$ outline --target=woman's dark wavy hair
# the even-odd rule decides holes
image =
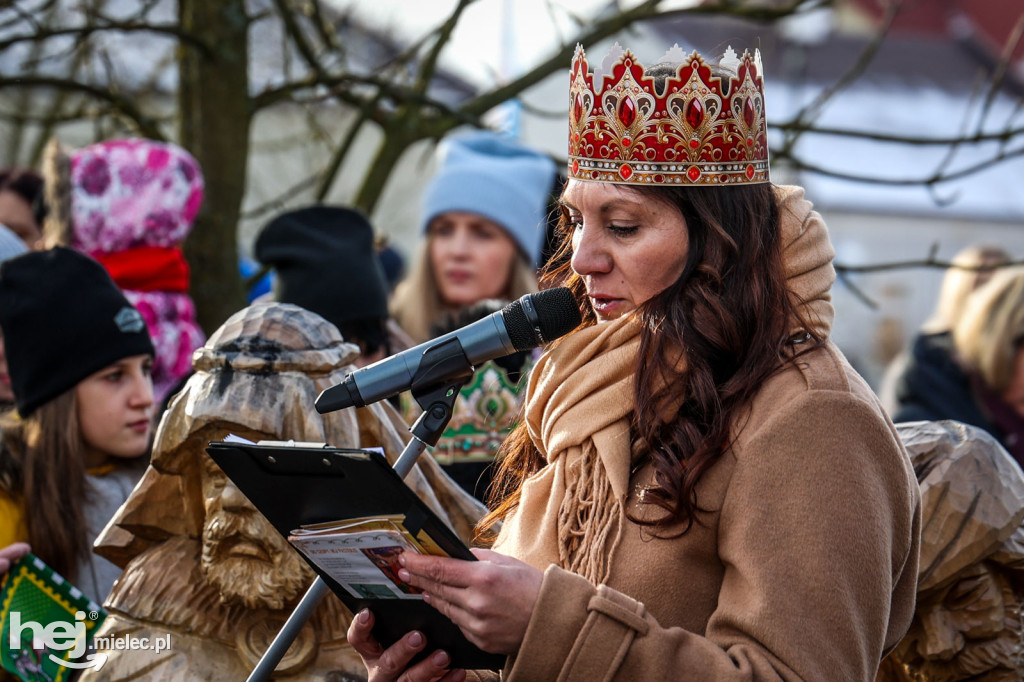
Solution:
[[[655,487],[644,494],[644,501],[660,508],[665,514],[647,515],[637,523],[665,528],[681,524],[683,534],[691,527],[700,510],[695,491],[700,478],[730,446],[730,428],[764,381],[793,351],[792,328],[810,329],[789,294],[783,269],[779,211],[773,185],[765,184],[718,187],[621,187],[681,213],[688,231],[689,247],[682,274],[671,286],[642,305],[638,311],[642,324],[638,365],[634,384],[635,408],[631,424],[635,452],[648,459],[655,470]],[[478,524],[480,539],[492,538],[498,523],[518,507],[522,483],[545,464],[521,420],[503,446],[489,502],[493,510]],[[567,286],[577,299],[584,316],[583,327],[596,324],[582,278],[571,270],[571,231],[565,209],[559,223],[560,247],[541,274],[542,286]],[[823,340],[813,339],[806,350]]]

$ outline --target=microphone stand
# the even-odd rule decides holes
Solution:
[[[459,340],[453,337],[426,350],[410,388],[411,394],[424,411],[411,427],[412,437],[392,467],[403,479],[407,476],[426,447],[436,445],[452,417],[454,404],[462,387],[472,376],[475,369],[469,362]],[[246,682],[261,682],[268,680],[305,624],[313,614],[322,599],[330,590],[325,581],[318,575],[308,589],[248,678]]]

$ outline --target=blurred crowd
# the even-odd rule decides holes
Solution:
[[[41,171],[19,168],[0,172],[0,421],[0,573],[29,548],[99,603],[107,596],[121,569],[90,551],[94,540],[141,479],[161,416],[193,372],[193,353],[206,342],[189,289],[189,266],[181,249],[203,205],[203,171],[188,152],[173,144],[121,138],[70,150],[51,143]],[[547,245],[560,212],[556,202],[563,181],[550,158],[491,132],[456,135],[438,146],[438,170],[425,189],[419,226],[421,241],[408,264],[364,214],[348,206],[309,205],[275,215],[259,232],[251,255],[240,258],[238,275],[250,283],[249,303],[288,302],[320,316],[359,349],[353,365],[364,366],[478,320],[538,288],[537,270],[550,258]],[[893,422],[952,419],[987,431],[1024,467],[1024,267],[1011,264],[1020,256],[986,244],[962,250],[946,273],[932,318],[891,366],[879,391]],[[464,490],[486,503],[497,450],[517,419],[535,354],[522,352],[478,366],[432,456]],[[393,401],[408,423],[418,417],[419,405],[407,394]]]

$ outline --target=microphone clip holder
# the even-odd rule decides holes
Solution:
[[[426,350],[411,383],[410,393],[424,411],[410,429],[414,437],[430,446],[436,445],[452,416],[455,402],[463,385],[472,377],[475,369],[469,361],[458,338],[453,337]]]

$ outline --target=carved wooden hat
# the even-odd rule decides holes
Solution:
[[[921,487],[923,519],[918,591],[923,592],[948,584],[969,566],[990,559],[1005,563],[1022,561],[1024,544],[1024,475],[1013,459],[992,436],[983,430],[953,421],[913,422],[897,425],[899,434],[911,457]]]
[[[251,305],[230,317],[193,356],[194,374],[171,402],[157,429],[151,464],[133,494],[113,518],[97,542],[96,551],[121,566],[149,545],[175,535],[201,536],[204,514],[199,468],[207,443],[232,433],[250,439],[285,439],[329,443],[338,447],[357,447],[359,427],[352,409],[321,415],[315,411],[314,400],[323,389],[343,381],[360,349],[343,341],[335,327],[318,315],[292,304],[270,302]]]

